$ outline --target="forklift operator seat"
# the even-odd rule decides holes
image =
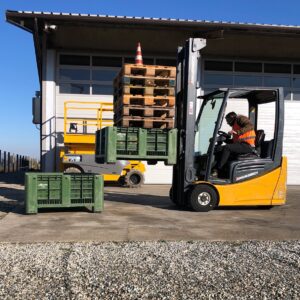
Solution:
[[[258,154],[259,156],[261,151],[261,146],[265,139],[265,134],[264,130],[257,130],[256,133],[255,144],[255,148]]]
[[[228,170],[228,178],[235,178],[239,172],[244,172],[243,170],[252,168],[257,169],[263,168],[266,163],[270,163],[271,155],[267,157],[267,154],[265,154],[267,151],[271,153],[270,147],[274,144],[273,143],[265,142],[265,134],[264,130],[257,130],[256,133],[255,146],[255,150],[253,153],[241,154],[233,158],[233,160],[229,161]]]

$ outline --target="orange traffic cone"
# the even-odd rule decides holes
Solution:
[[[136,53],[135,62],[136,63],[134,64],[143,65],[143,61],[141,47],[140,42],[138,42]]]

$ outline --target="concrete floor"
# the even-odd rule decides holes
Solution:
[[[105,205],[104,212],[99,214],[90,213],[87,209],[49,210],[42,210],[36,215],[24,215],[24,186],[12,180],[4,180],[2,175],[0,179],[0,242],[32,242],[55,241],[121,241],[156,240],[281,240],[300,239],[300,186],[289,186],[287,205],[270,209],[252,208],[221,208],[205,213],[178,210],[169,200],[168,195],[170,186],[164,185],[146,185],[139,189],[128,189],[116,187],[105,187]]]

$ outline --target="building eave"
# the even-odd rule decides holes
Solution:
[[[87,24],[107,24],[140,25],[157,27],[161,26],[172,27],[180,27],[186,30],[193,30],[204,27],[208,29],[247,31],[264,32],[283,33],[292,34],[290,33],[299,34],[300,32],[300,26],[298,25],[261,24],[257,23],[230,22],[220,21],[198,20],[183,19],[163,18],[127,16],[102,15],[100,14],[81,14],[57,12],[47,12],[25,11],[18,11],[6,10],[6,20],[15,25],[19,24],[19,27],[29,31],[33,31],[33,22],[29,21],[36,19],[51,22],[59,22],[61,23],[74,21]]]

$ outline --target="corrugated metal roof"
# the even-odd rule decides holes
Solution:
[[[162,22],[170,24],[175,23],[183,23],[193,25],[218,25],[240,27],[249,27],[263,28],[286,29],[300,29],[300,25],[292,25],[274,24],[258,23],[223,21],[219,21],[201,20],[165,18],[149,17],[125,16],[106,15],[96,14],[85,14],[75,13],[53,12],[26,11],[12,11],[8,10],[6,14],[19,14],[24,16],[28,15],[42,16],[40,17],[53,16],[87,18],[105,18],[108,20],[128,20],[143,21]]]

